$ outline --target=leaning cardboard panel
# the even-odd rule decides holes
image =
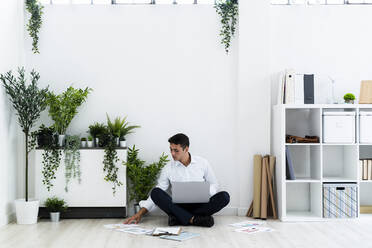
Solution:
[[[360,92],[359,103],[362,104],[372,104],[372,80],[363,80],[361,83]]]

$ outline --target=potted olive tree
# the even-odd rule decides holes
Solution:
[[[50,197],[52,198],[47,198],[44,204],[47,210],[50,214],[50,218],[52,222],[59,222],[60,218],[60,213],[66,211],[68,207],[65,201],[56,197]]]
[[[49,107],[49,114],[54,122],[54,126],[59,135],[59,145],[61,148],[64,144],[66,131],[69,125],[74,117],[77,113],[77,108],[83,104],[86,100],[88,96],[92,89],[88,88],[82,89],[76,89],[72,87],[68,87],[66,91],[61,94],[57,95],[50,91],[47,96],[47,103]]]
[[[18,118],[18,122],[24,134],[25,138],[25,199],[19,199],[15,201],[17,224],[35,224],[37,220],[39,205],[39,200],[30,200],[28,197],[28,180],[29,158],[29,153],[35,147],[35,142],[31,137],[31,130],[35,123],[39,118],[41,113],[46,107],[46,96],[48,92],[48,87],[40,90],[37,83],[40,78],[40,74],[33,70],[31,72],[31,83],[26,85],[25,68],[18,68],[18,76],[14,76],[11,71],[0,75],[0,79],[10,100]]]
[[[145,161],[141,160],[138,156],[139,150],[134,147],[128,149],[127,160],[124,164],[127,170],[128,181],[129,201],[134,201],[134,210],[136,214],[139,209],[139,202],[142,200],[147,199],[152,188],[156,185],[159,174],[162,168],[167,164],[168,160],[168,156],[163,153],[160,157],[158,162],[154,162],[146,166]]]

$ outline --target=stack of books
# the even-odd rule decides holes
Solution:
[[[372,159],[363,159],[361,160],[360,161],[360,180],[372,180]]]

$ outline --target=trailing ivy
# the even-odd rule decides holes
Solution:
[[[66,139],[66,144],[64,149],[65,159],[64,158],[65,166],[65,181],[66,179],[65,191],[68,192],[68,185],[72,177],[73,178],[77,178],[80,185],[81,181],[80,160],[80,137],[76,135],[72,136],[67,136]]]
[[[221,22],[222,26],[220,32],[220,36],[222,37],[221,42],[225,47],[226,54],[227,52],[228,54],[230,48],[231,40],[234,36],[235,34],[237,21],[238,11],[238,0],[217,0],[214,7],[215,7],[216,11],[220,16],[221,18]]]
[[[48,191],[50,191],[50,188],[54,186],[52,183],[53,180],[56,179],[56,172],[59,167],[61,159],[62,153],[57,143],[57,139],[55,137],[54,141],[50,144],[40,147],[45,150],[44,151],[42,155],[43,159],[42,163],[43,165],[42,173],[44,177],[42,181],[44,185],[46,185]]]
[[[40,29],[42,24],[42,20],[43,10],[42,12],[43,6],[36,0],[26,0],[26,7],[27,11],[31,14],[29,21],[27,25],[27,29],[29,33],[29,34],[33,41],[32,44],[32,50],[36,55],[36,53],[40,53],[38,48],[39,32]]]
[[[105,148],[104,152],[105,152],[104,158],[103,162],[104,166],[103,170],[106,174],[104,180],[113,183],[113,194],[115,195],[116,191],[116,187],[120,187],[124,184],[120,181],[119,181],[118,176],[117,174],[119,169],[116,165],[119,161],[119,159],[117,155],[116,147],[117,147],[116,137],[110,133],[106,133],[106,134],[101,136],[102,142]]]

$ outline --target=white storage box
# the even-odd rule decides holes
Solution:
[[[355,111],[351,112],[323,112],[323,143],[355,143]]]
[[[372,112],[362,111],[360,111],[360,143],[372,143]]]

